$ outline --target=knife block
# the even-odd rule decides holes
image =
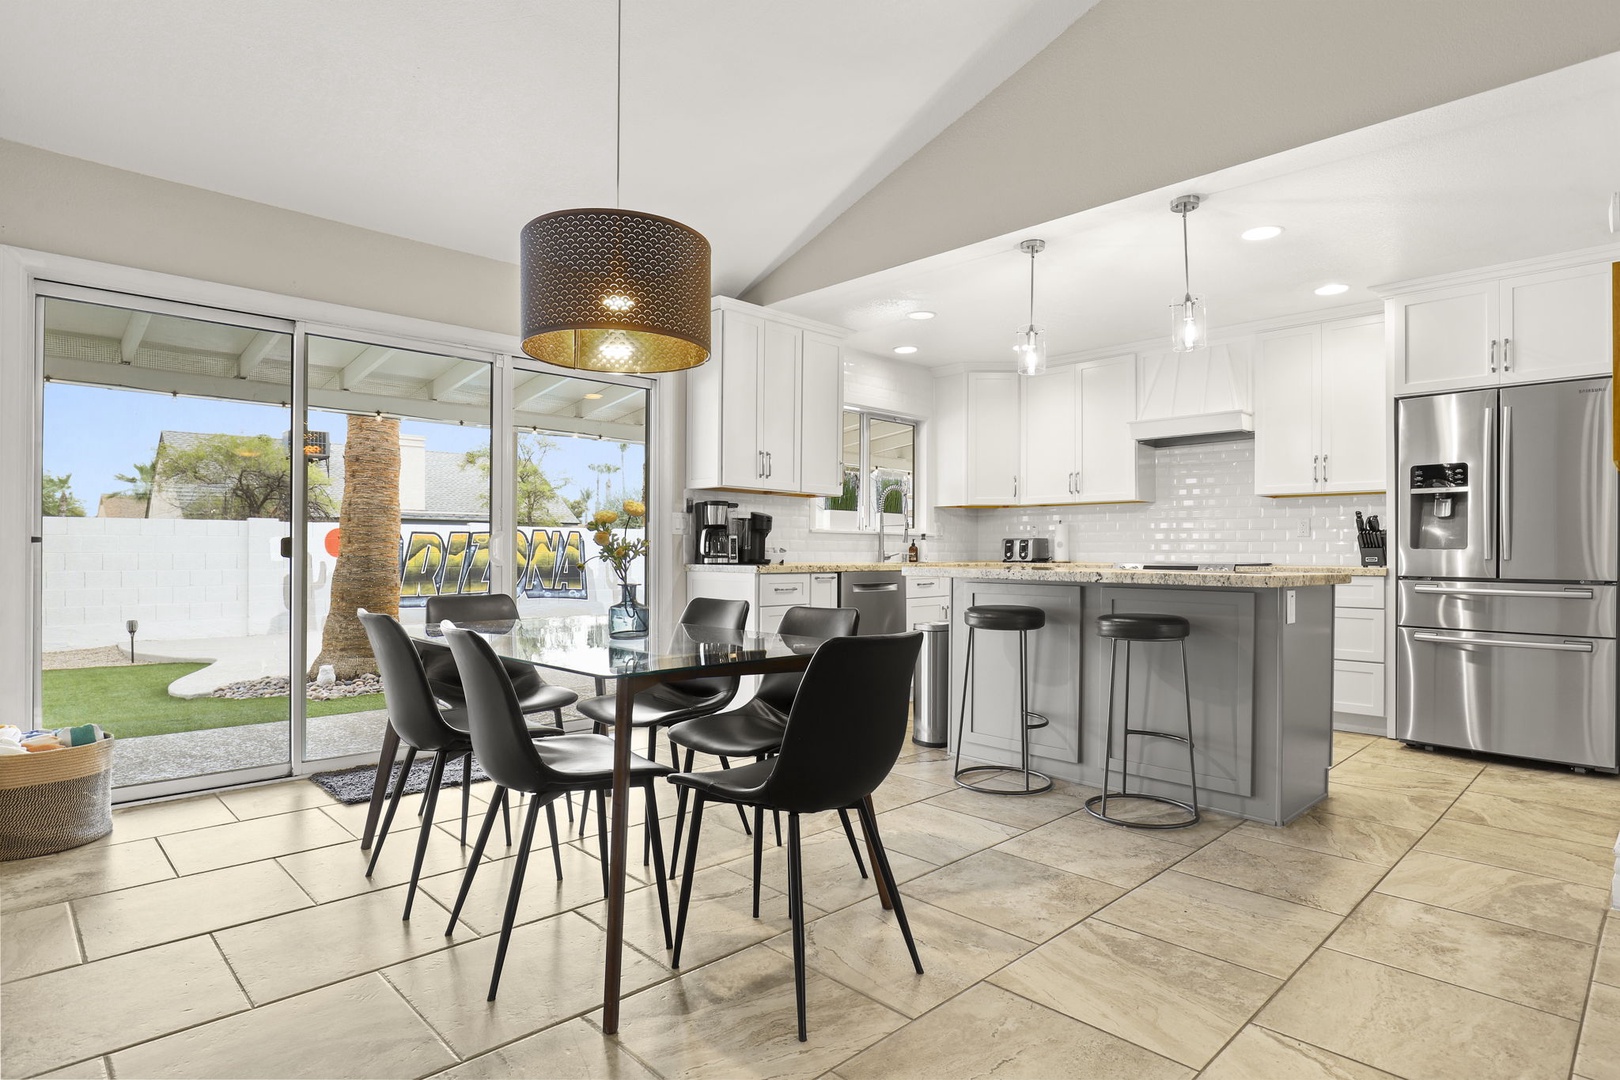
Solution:
[[[1360,554],[1360,565],[1366,567],[1382,567],[1387,565],[1387,530],[1378,530],[1376,534],[1377,546],[1369,546],[1364,543],[1358,543]]]

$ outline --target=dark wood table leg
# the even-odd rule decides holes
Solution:
[[[368,850],[372,845],[396,756],[399,738],[390,721],[386,724],[373,791],[370,798],[369,807],[361,841],[361,850]]]
[[[629,761],[631,750],[633,698],[636,693],[657,681],[649,678],[620,678],[617,683],[615,712],[611,827],[609,847],[609,889],[607,900],[605,978],[603,1006],[603,1031],[610,1035],[618,1033],[619,1022],[625,890],[627,867],[627,833],[629,821]]]
[[[867,851],[867,861],[876,884],[878,896],[883,909],[892,910],[893,904],[882,875],[877,871],[878,864],[874,853],[871,835],[866,832],[863,821],[863,834]],[[868,810],[875,821],[876,813],[872,799],[869,794],[864,800]]]

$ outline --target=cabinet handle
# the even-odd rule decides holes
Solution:
[[[1502,341],[1502,369],[1505,373],[1511,371],[1511,353],[1510,349],[1511,343],[1511,338],[1504,338]]]
[[[764,474],[764,451],[760,450],[756,450],[756,478],[763,478]]]
[[[1313,484],[1320,481],[1320,455],[1313,455]]]
[[[1015,474],[1013,478],[1013,496],[1015,499],[1019,497],[1019,487],[1018,478]]]
[[[774,471],[772,459],[772,454],[766,451],[765,456],[766,468],[765,477],[770,478]]]
[[[1490,373],[1497,373],[1497,348],[1499,343],[1497,339],[1490,340],[1490,351],[1489,355],[1490,367]]]
[[[1322,456],[1322,480],[1325,484],[1329,479],[1329,455],[1324,453]]]

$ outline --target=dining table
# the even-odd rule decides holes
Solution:
[[[605,1034],[616,1034],[619,1024],[629,814],[628,807],[633,703],[636,695],[661,683],[700,677],[740,677],[806,670],[822,638],[739,632],[721,627],[681,624],[633,637],[612,636],[606,615],[570,615],[454,624],[482,636],[501,658],[596,679],[598,687],[613,681],[615,701],[613,772],[609,821],[609,860],[602,1024]],[[398,738],[390,724],[386,729],[370,811],[362,838],[361,848],[370,847],[383,791],[392,772]],[[447,648],[440,625],[406,625],[419,650]],[[880,901],[886,909],[892,905],[879,876],[875,876]]]

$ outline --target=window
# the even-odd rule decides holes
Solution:
[[[884,527],[912,528],[915,524],[916,440],[917,423],[913,420],[850,409],[843,411],[842,495],[821,499],[816,514],[817,528],[848,531],[869,531],[877,528],[876,512],[881,509]]]

